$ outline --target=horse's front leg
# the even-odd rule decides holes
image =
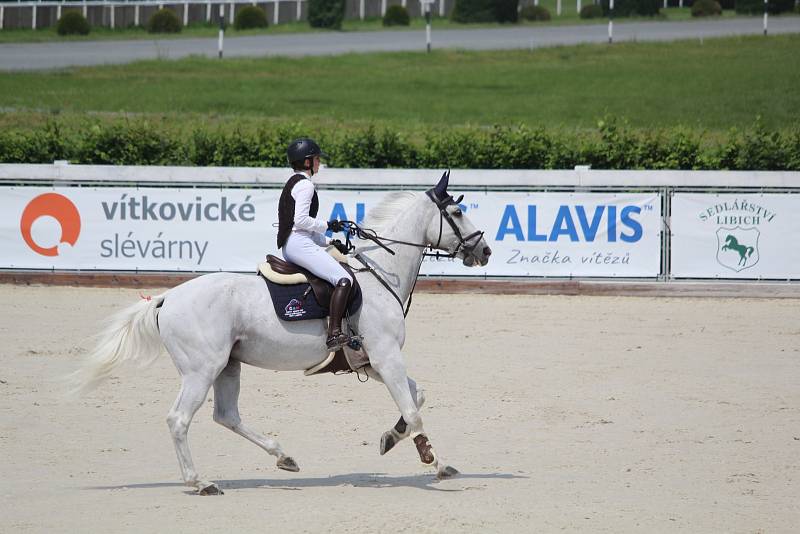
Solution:
[[[406,423],[401,415],[396,424],[382,435],[379,454],[383,455],[388,452],[398,443],[409,436],[410,432]],[[415,401],[417,409],[420,410],[425,402],[425,398],[424,391],[418,387],[416,383],[412,378],[408,377],[408,383],[410,392]],[[371,367],[366,367],[367,374],[376,381],[382,382],[380,375]]]
[[[441,479],[455,476],[459,472],[454,468],[440,462],[424,430],[418,404],[415,400],[416,392],[412,395],[411,383],[416,384],[409,380],[400,352],[396,350],[385,359],[377,358],[372,362],[372,366],[388,389],[401,414],[401,419],[406,427],[402,433],[398,431],[398,435],[410,435],[416,446],[422,464],[433,466],[437,471],[437,477]],[[396,425],[394,431],[398,430]]]

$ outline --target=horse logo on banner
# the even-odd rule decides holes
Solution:
[[[733,228],[722,227],[717,230],[717,261],[723,266],[733,271],[738,272],[751,267],[759,262],[758,240],[761,232],[756,228],[743,228],[738,226]]]

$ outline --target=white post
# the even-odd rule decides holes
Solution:
[[[445,17],[446,6],[445,5],[445,0],[439,0],[439,16],[441,17]]]
[[[577,0],[576,7],[576,13],[579,14],[580,14],[581,8],[581,0]]]
[[[763,26],[763,32],[764,36],[767,36],[768,30],[768,0],[764,0],[764,5]]]
[[[608,37],[608,41],[610,45],[613,41],[613,18],[614,0],[610,0],[609,7],[609,14]]]
[[[664,0],[663,3],[663,8],[666,9],[667,9],[668,5],[668,0]]]
[[[402,0],[401,3],[402,7],[406,8],[407,6],[407,0]]]
[[[431,51],[431,2],[425,0],[424,6],[426,22],[426,42],[427,52],[430,53]]]
[[[684,4],[683,0],[679,0],[679,7],[682,8],[684,7],[683,2]]]
[[[184,3],[183,18],[183,25],[184,27],[188,25],[188,3]]]
[[[32,29],[36,30],[37,22],[37,8],[35,4],[33,4],[32,9]]]
[[[300,22],[302,15],[302,9],[301,0],[297,0],[296,7],[296,20]]]
[[[61,19],[62,15],[62,5],[60,2],[57,7],[57,14],[56,19],[59,20]]]
[[[134,26],[138,27],[140,23],[140,5],[136,4],[134,8]]]
[[[3,29],[4,25],[4,6],[2,5],[0,5],[0,29]]]
[[[158,8],[158,10],[160,10],[164,9],[164,5],[163,3],[159,3]]]
[[[278,25],[279,21],[279,9],[280,1],[278,0],[274,0],[274,6],[273,23],[274,25]]]
[[[381,17],[385,16],[387,7],[387,0],[381,0]]]
[[[556,8],[557,16],[561,16],[562,10],[562,2],[561,0],[557,0],[557,6]]]
[[[539,0],[534,0],[534,5],[537,6],[539,5]]]
[[[115,5],[111,3],[110,10],[110,25],[111,29],[115,29]]]
[[[219,9],[219,22],[218,45],[218,55],[219,59],[223,59],[223,49],[224,27],[225,18],[224,15],[224,4],[220,2]]]
[[[365,0],[360,0],[359,5],[359,14],[360,20],[364,21],[365,15]]]
[[[233,3],[230,3],[230,23],[231,25],[234,23],[235,19],[235,7]]]
[[[206,22],[209,23],[210,23],[211,19],[211,5],[210,1],[206,3]]]
[[[87,18],[87,5],[85,1],[84,2],[82,8],[82,14],[84,18]]]

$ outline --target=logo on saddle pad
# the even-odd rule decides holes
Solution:
[[[720,227],[717,231],[717,260],[720,265],[737,272],[751,267],[758,263],[759,259],[758,242],[760,232],[757,227],[745,228],[737,227]]]
[[[307,313],[303,306],[303,302],[297,299],[292,298],[285,308],[285,316],[294,318],[303,316]]]

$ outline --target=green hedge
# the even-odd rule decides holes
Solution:
[[[743,170],[800,170],[800,125],[787,130],[770,131],[758,120],[749,128],[732,130],[713,139],[704,131],[681,127],[658,129],[636,129],[612,116],[599,121],[596,129],[588,131],[561,130],[520,126],[487,128],[471,127],[415,132],[413,141],[397,131],[372,127],[344,132],[334,129],[326,131],[310,130],[294,123],[269,129],[228,131],[198,127],[190,131],[171,131],[159,124],[142,121],[122,121],[109,124],[97,123],[68,128],[55,121],[45,126],[23,131],[7,130],[0,132],[0,163],[50,163],[55,160],[67,160],[77,164],[213,166],[252,166],[285,167],[285,148],[289,141],[302,135],[313,135],[331,156],[330,165],[334,167],[387,168],[564,169],[587,164],[596,169],[720,169]]]

